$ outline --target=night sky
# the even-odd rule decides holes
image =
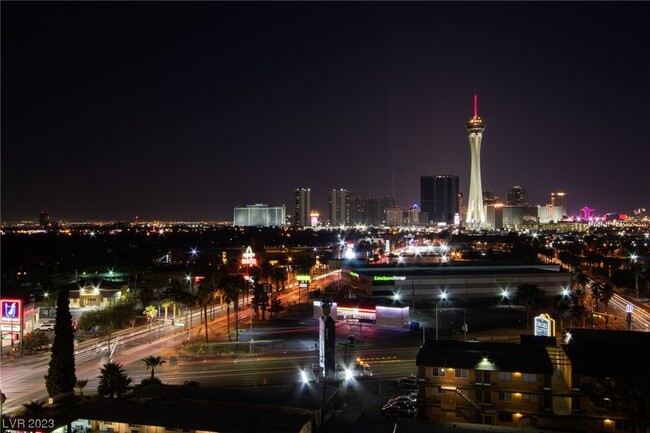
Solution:
[[[1,2],[2,13],[2,219],[35,218],[43,210],[54,220],[135,220],[229,220],[236,205],[259,203],[286,204],[292,215],[295,188],[312,188],[312,204],[327,218],[327,190],[347,187],[353,195],[394,195],[399,206],[418,204],[420,175],[459,174],[461,189],[468,196],[470,152],[465,125],[472,114],[472,94],[478,89],[480,114],[487,124],[482,143],[482,188],[494,190],[504,201],[508,186],[520,185],[528,190],[531,204],[546,204],[552,191],[567,191],[569,212],[575,213],[586,204],[600,214],[650,206],[650,27],[646,2],[622,3],[435,3],[364,3],[77,2]]]

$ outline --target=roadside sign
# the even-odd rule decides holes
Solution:
[[[264,284],[263,286],[264,290],[266,293],[270,293],[271,291],[271,284]]]

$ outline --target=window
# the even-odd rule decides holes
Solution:
[[[468,370],[464,369],[455,369],[455,377],[458,378],[468,378]]]
[[[445,369],[443,368],[433,368],[432,371],[432,376],[435,377],[444,377],[445,375]]]
[[[522,399],[523,402],[526,403],[536,403],[537,401],[537,396],[533,394],[523,394]]]
[[[498,372],[498,380],[501,381],[512,381],[512,373],[510,372]]]
[[[522,382],[526,382],[531,383],[537,382],[537,376],[534,374],[533,374],[526,373],[522,374]]]
[[[499,422],[512,422],[512,415],[514,415],[510,412],[499,412],[498,414],[498,418]]]
[[[498,396],[499,401],[512,401],[512,393],[508,392],[500,392],[499,391]]]

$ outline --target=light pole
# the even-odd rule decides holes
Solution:
[[[447,299],[447,293],[443,291],[440,295],[440,299],[435,305],[435,323],[436,321],[435,334],[436,332],[435,339],[437,340],[439,339],[439,335],[438,306],[439,303]]]
[[[639,296],[638,273],[637,261],[637,257],[638,258],[636,254],[632,254],[630,258],[633,264],[634,268],[635,278],[635,283],[636,297],[638,300]]]
[[[250,342],[250,346],[249,353],[252,353],[253,351],[253,307],[251,304],[250,313],[250,338],[249,336]]]

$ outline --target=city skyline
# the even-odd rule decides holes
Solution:
[[[650,206],[645,169],[650,149],[637,132],[639,120],[650,117],[650,64],[644,55],[650,36],[639,4],[587,3],[255,3],[36,3],[2,2],[2,219],[35,218],[44,210],[54,219],[141,220],[229,220],[235,206],[257,203],[284,204],[291,215],[296,187],[312,189],[311,207],[327,215],[329,190],[344,188],[355,196],[392,196],[399,207],[419,203],[419,177],[424,175],[457,174],[464,198],[469,196],[470,153],[464,124],[471,115],[471,96],[477,88],[483,117],[491,124],[481,155],[482,187],[503,198],[510,186],[520,185],[528,191],[530,205],[546,205],[552,192],[565,191],[571,215],[588,205],[599,215]]]

